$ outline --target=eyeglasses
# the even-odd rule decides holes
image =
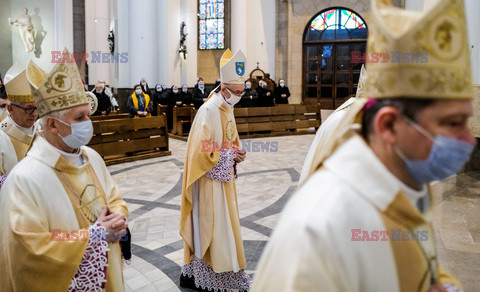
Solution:
[[[25,108],[18,105],[12,103],[13,106],[23,109],[25,112],[25,114],[31,114],[38,109],[35,107],[29,107]]]
[[[237,96],[243,96],[245,94],[245,90],[239,91],[234,91],[229,88],[225,86],[225,88],[226,88],[233,94]]]

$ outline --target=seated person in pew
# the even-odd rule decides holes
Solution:
[[[243,107],[256,107],[257,105],[258,100],[258,96],[257,92],[253,89],[252,90],[252,85],[250,81],[246,81],[245,84],[245,90],[244,88],[245,93],[242,97],[240,102],[240,106]]]
[[[192,98],[194,105],[196,109],[199,109],[202,104],[206,101],[208,97],[210,92],[205,88],[205,84],[203,80],[199,80],[198,84],[197,85],[194,89],[192,93]]]
[[[130,97],[128,98],[127,105],[128,110],[130,118],[149,117],[151,116],[152,108],[152,103],[149,95],[144,93],[142,89],[141,85],[138,84],[134,86],[134,91]]]
[[[181,92],[179,92],[180,98],[180,99],[182,102],[183,106],[194,106],[193,100],[192,99],[192,95],[188,90],[188,86],[187,84],[183,84],[181,90]]]
[[[264,80],[260,80],[259,83],[259,87],[257,88],[258,98],[258,105],[256,106],[263,107],[272,107],[275,105],[274,102],[274,96],[272,91],[267,88],[267,84]]]
[[[91,116],[97,116],[101,115],[105,116],[109,114],[111,111],[113,107],[110,97],[107,95],[105,86],[101,83],[97,83],[95,86],[95,90],[93,92],[95,95],[97,99],[98,103],[97,109],[93,115]]]

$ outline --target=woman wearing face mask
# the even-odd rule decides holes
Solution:
[[[272,91],[267,88],[267,84],[265,81],[261,80],[259,82],[259,86],[257,90],[258,96],[258,106],[261,107],[273,107],[274,105],[274,96]]]
[[[192,94],[192,98],[194,105],[196,109],[199,109],[202,104],[206,101],[209,95],[209,91],[205,89],[205,84],[203,80],[200,80],[197,87],[193,90]]]
[[[274,93],[275,99],[275,103],[278,104],[288,104],[288,99],[290,96],[289,88],[285,85],[285,83],[284,79],[280,79],[278,85],[275,89],[275,95]]]
[[[181,95],[177,86],[175,85],[173,85],[169,94],[169,99],[174,102],[174,105],[178,107],[184,106],[183,105],[183,100],[181,99]]]
[[[109,96],[106,94],[104,85],[99,83],[95,85],[94,93],[97,98],[98,102],[98,106],[96,112],[92,115],[95,116],[101,115],[105,116],[108,115],[111,111],[112,107],[113,107]]]
[[[181,88],[181,91],[179,92],[181,101],[183,106],[193,106],[192,94],[188,91],[188,87],[187,84],[183,84]]]
[[[152,101],[150,100],[150,96],[142,91],[142,88],[139,84],[134,86],[134,91],[128,99],[127,104],[128,111],[129,109],[130,118],[149,117],[151,116],[152,108]]]
[[[152,100],[153,104],[152,114],[153,116],[157,116],[158,114],[158,105],[161,104],[162,104],[161,101],[163,90],[161,84],[156,84]]]

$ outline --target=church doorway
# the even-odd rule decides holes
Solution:
[[[305,104],[315,104],[320,103],[322,109],[335,109],[351,96],[355,95],[363,59],[366,49],[368,30],[366,23],[358,14],[346,8],[336,7],[322,11],[313,17],[305,29],[303,41],[303,100]]]

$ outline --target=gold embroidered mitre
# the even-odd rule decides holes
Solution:
[[[474,94],[471,72],[464,4],[464,0],[440,0],[430,1],[423,13],[394,7],[389,0],[372,0],[372,24],[369,29],[369,34],[367,50],[367,61],[368,76],[366,96],[376,98],[394,98],[398,97],[415,98],[450,99],[458,99],[473,98]]]
[[[32,92],[35,99],[39,117],[42,117],[52,112],[63,110],[85,104],[89,104],[81,79],[76,63],[67,63],[71,58],[64,58],[67,62],[56,64],[50,73],[44,76],[38,71],[38,67],[31,60],[27,67],[27,77],[32,88]],[[66,48],[63,53],[70,55]]]
[[[17,63],[16,63],[6,72],[4,80],[8,100],[15,102],[33,102],[34,100],[29,83],[27,79],[25,69]]]
[[[246,71],[246,58],[244,54],[240,49],[234,56],[230,49],[227,49],[222,56],[220,62],[220,68],[221,82],[228,84],[243,84],[246,80],[245,75]]]
[[[356,99],[363,98],[366,96],[365,93],[367,76],[367,72],[364,65],[362,65],[360,74],[357,86],[356,96],[355,97]]]

